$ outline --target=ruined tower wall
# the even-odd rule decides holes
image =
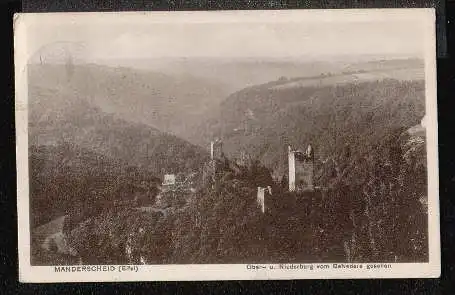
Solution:
[[[212,186],[214,188],[218,186],[220,178],[221,178],[222,174],[221,163],[223,156],[223,152],[222,141],[219,139],[215,139],[217,140],[211,141],[210,151],[211,155],[211,158],[208,165],[208,171],[210,175]]]
[[[211,142],[211,160],[220,159],[222,158],[222,143],[220,140],[216,140]]]
[[[304,165],[304,161],[296,158],[295,161],[295,174],[296,182],[295,187],[296,185],[296,191],[301,191],[301,190],[304,186],[305,182],[305,178],[307,175],[306,170],[305,172],[306,165]]]
[[[289,191],[293,192],[294,191],[296,190],[296,174],[295,159],[295,155],[293,151],[292,152],[290,147],[289,146],[288,159],[288,169],[289,173],[288,177],[289,185]]]
[[[272,190],[270,186],[266,186],[268,187],[258,187],[257,194],[257,202],[260,209],[262,213],[264,213],[269,210],[271,209],[267,208],[266,201],[266,200],[272,196]]]
[[[259,187],[258,186],[257,197],[257,201],[262,213],[266,212],[265,211],[265,188]]]
[[[299,151],[292,151],[289,146],[288,160],[289,168],[289,192],[295,192],[310,191],[314,190],[314,163],[313,156],[311,151],[305,154]]]
[[[314,185],[313,181],[314,177],[314,164],[312,160],[311,159],[307,159],[302,162],[299,162],[298,176],[299,182],[297,185],[300,189],[298,190],[305,191],[312,190],[314,189]]]

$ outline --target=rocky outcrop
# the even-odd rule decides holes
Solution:
[[[426,157],[426,120],[424,116],[421,123],[410,128],[402,134],[401,141],[401,145],[403,152],[403,157],[408,165],[422,165],[426,168],[427,164]]]

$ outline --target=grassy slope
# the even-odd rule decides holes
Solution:
[[[403,80],[403,70],[377,69],[368,73],[362,72],[356,75],[344,74],[316,78],[285,79],[244,89],[229,96],[221,105],[200,127],[197,134],[194,134],[195,141],[205,145],[210,138],[221,135],[224,139],[226,152],[232,157],[237,157],[242,149],[257,157],[270,168],[283,171],[284,167],[287,144],[302,148],[310,142],[316,148],[317,156],[323,160],[332,153],[348,144],[354,148],[354,152],[362,152],[362,146],[374,143],[393,130],[410,127],[418,123],[424,114],[424,84],[422,80],[409,81],[408,78],[419,78],[422,71],[415,68],[407,72],[407,77]]]
[[[62,100],[70,97],[83,97],[93,105],[108,113],[114,113],[121,118],[135,122],[144,123],[157,128],[162,131],[171,132],[175,134],[184,134],[188,123],[194,120],[211,106],[226,96],[229,92],[223,84],[215,79],[193,77],[190,72],[178,75],[168,75],[158,72],[132,69],[120,67],[116,68],[98,65],[88,64],[71,66],[59,65],[30,65],[29,70],[29,79],[30,89],[34,95],[33,100],[38,101],[49,99],[56,100],[55,94],[63,94]]]

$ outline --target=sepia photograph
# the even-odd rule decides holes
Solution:
[[[32,281],[64,280],[73,274],[73,280],[174,280],[363,277],[439,277],[439,231],[434,9],[366,9],[357,10],[130,13],[70,13],[18,14],[15,19],[16,115],[18,185],[19,253],[22,279]],[[111,265],[119,270],[109,275]]]

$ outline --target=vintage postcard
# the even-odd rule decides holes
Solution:
[[[435,41],[435,14],[433,9],[368,9],[360,10],[312,10],[185,12],[71,13],[17,14],[14,21],[15,45],[17,164],[20,281],[30,282],[230,280],[336,278],[388,278],[439,277],[440,269]]]

